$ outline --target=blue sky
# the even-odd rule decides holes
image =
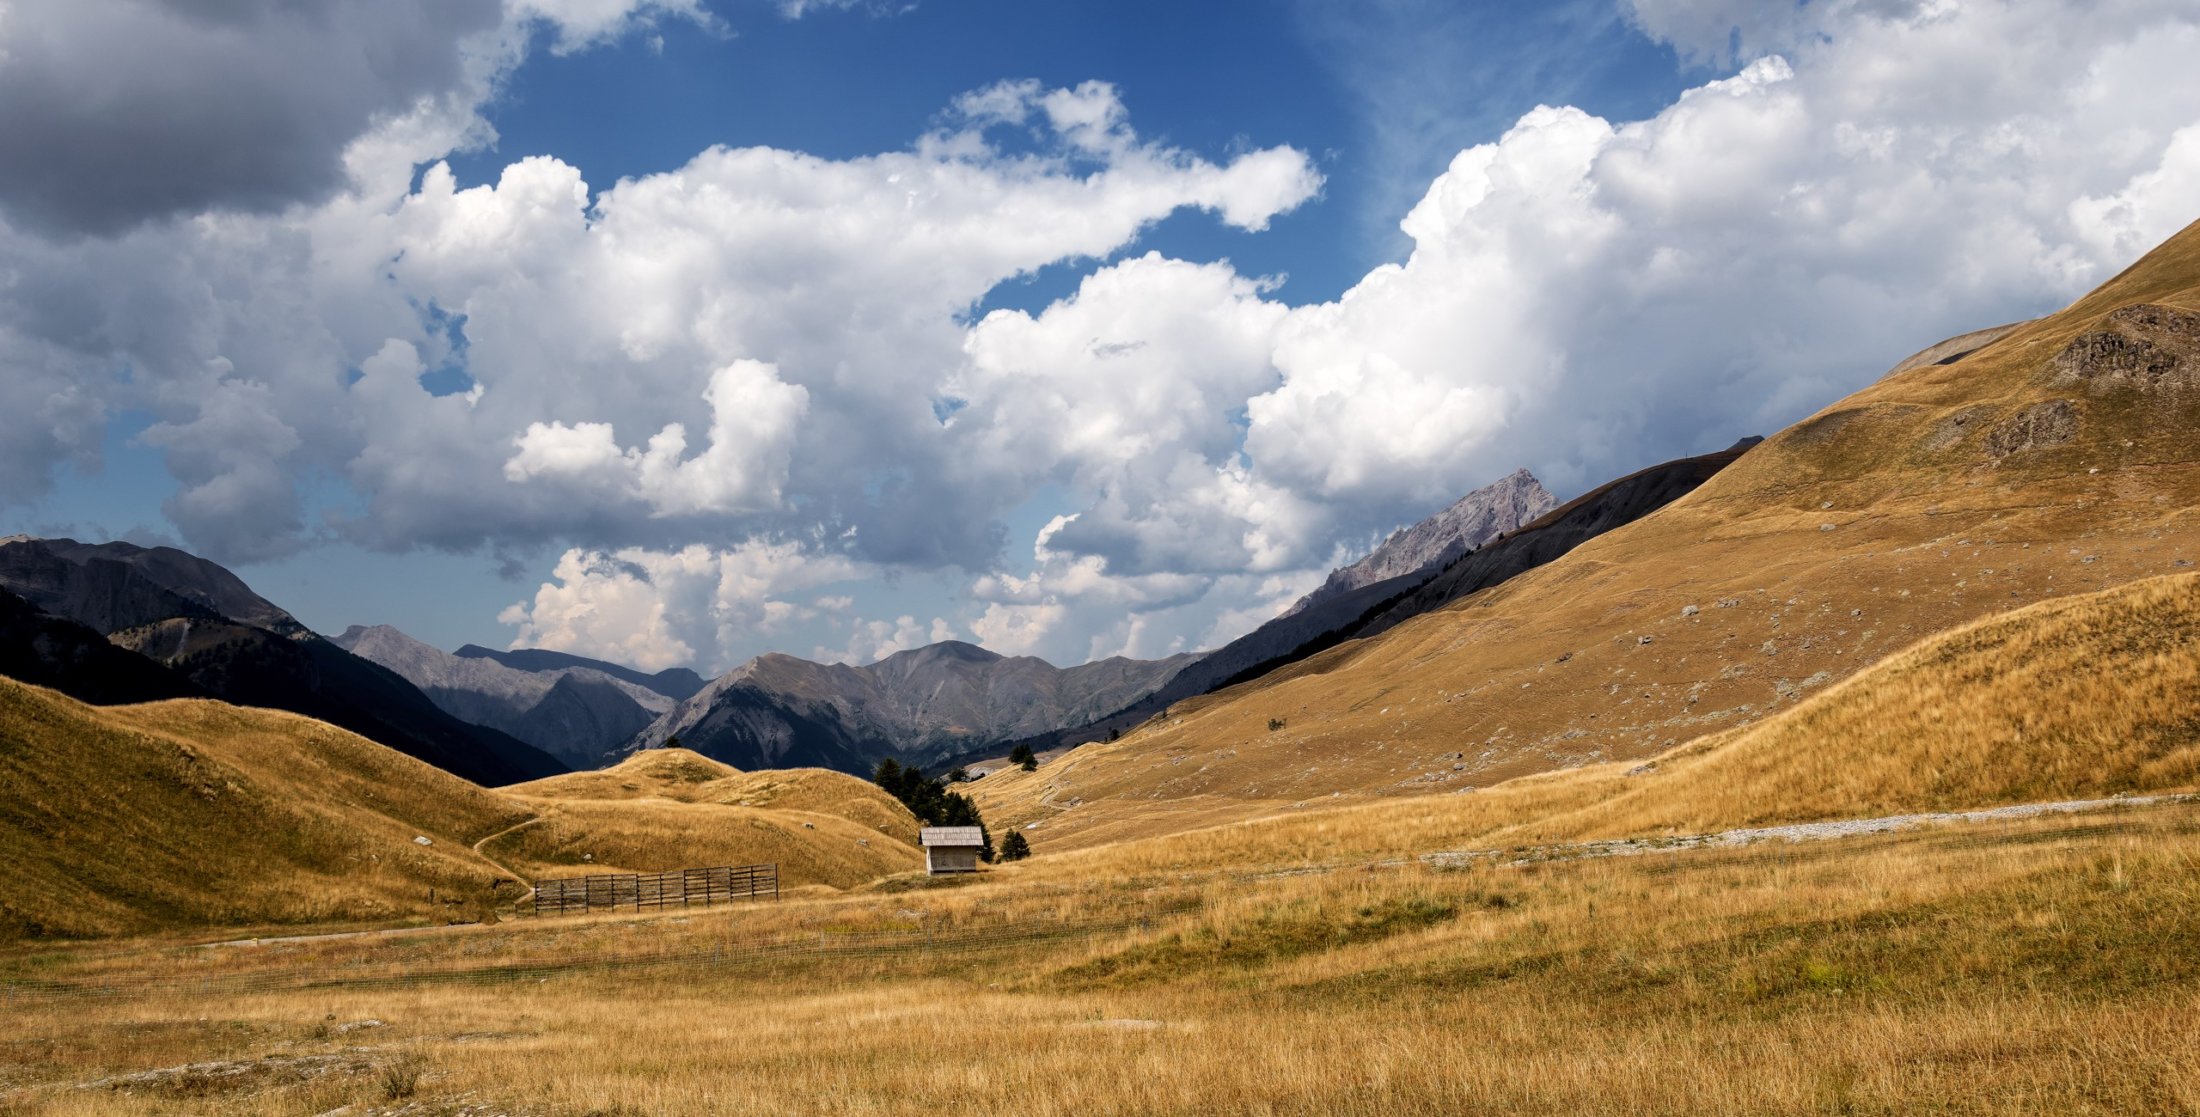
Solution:
[[[435,645],[536,643],[643,664],[722,668],[763,650],[859,660],[946,636],[1064,662],[1207,647],[1258,623],[1385,533],[1522,464],[1563,496],[1658,459],[1715,448],[1802,418],[1939,336],[2052,308],[2182,224],[2200,166],[2200,88],[2186,71],[2196,18],[2173,3],[1635,0],[1538,4],[1315,0],[1197,4],[921,0],[917,4],[690,0],[318,0],[299,6],[36,5],[0,32],[0,245],[17,277],[0,302],[0,530],[173,542],[220,559],[317,629],[390,622]]]

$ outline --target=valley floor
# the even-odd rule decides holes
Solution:
[[[2200,805],[2178,799],[2069,814],[1985,818],[1801,843],[1696,844],[1649,856],[1416,857],[1315,865],[1270,853],[1188,871],[1133,858],[1106,874],[1102,855],[1042,859],[946,885],[902,878],[863,894],[665,916],[531,920],[382,939],[333,939],[214,949],[166,939],[15,948],[0,956],[0,1115],[126,1114],[1039,1114],[2141,1114],[2200,1113]]]

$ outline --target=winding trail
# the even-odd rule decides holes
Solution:
[[[424,926],[227,940],[202,944],[204,948],[223,947],[240,947],[372,937],[388,937],[448,931],[452,926],[466,925],[441,924]],[[469,846],[473,852],[517,881],[527,881],[527,876],[486,852],[484,848],[488,843],[523,828],[544,821],[547,816],[536,815],[479,839]],[[521,903],[533,895],[532,885],[520,898]]]

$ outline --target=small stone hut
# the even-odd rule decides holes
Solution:
[[[947,873],[976,872],[985,841],[981,827],[925,827],[920,832],[920,843],[925,849],[928,873],[932,875]]]

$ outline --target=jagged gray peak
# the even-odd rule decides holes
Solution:
[[[1503,534],[1514,531],[1559,506],[1557,499],[1524,467],[1466,495],[1447,508],[1415,524],[1395,531],[1383,544],[1357,562],[1332,572],[1325,582],[1282,614],[1293,615],[1376,583],[1441,566]]]
[[[495,658],[453,655],[413,638],[392,626],[353,626],[331,640],[343,649],[392,670],[420,689],[436,705],[460,720],[502,731],[577,767],[591,767],[675,704],[672,699],[649,688],[590,667],[567,666],[531,671],[509,666]]]
[[[760,655],[720,677],[640,733],[624,752],[656,747],[677,736],[682,746],[745,769],[813,764],[861,772],[882,756],[899,755],[924,763],[989,744],[1083,724],[1153,692],[1194,657],[1185,654],[1156,662],[1113,658],[1064,669],[1034,657],[1006,657],[965,642],[949,641],[897,653],[869,666],[820,664],[781,654]]]

